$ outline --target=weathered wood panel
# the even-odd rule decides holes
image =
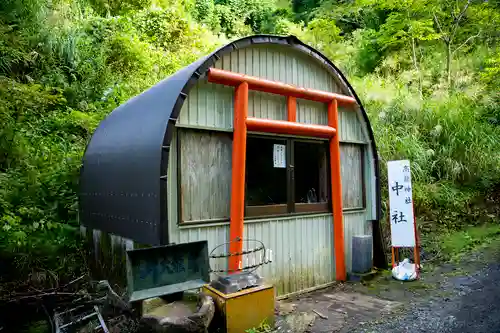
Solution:
[[[340,151],[341,159],[341,167],[343,202],[344,209],[363,208],[364,204],[364,190],[363,185],[364,181],[363,166],[362,167],[363,159],[363,145],[346,143],[341,143]]]
[[[180,187],[180,206],[181,222],[229,218],[232,152],[232,138],[230,133],[202,131],[183,129],[179,131],[180,171],[181,178]]]
[[[87,262],[81,265],[87,265],[91,278],[97,280],[105,279],[109,281],[113,288],[116,288],[117,291],[123,291],[126,287],[126,251],[134,248],[134,242],[128,239],[97,230],[81,227],[82,234],[85,235],[85,242],[86,258]]]
[[[363,124],[360,120],[359,113],[352,107],[341,106],[340,105],[338,109],[339,113],[339,132],[341,141],[352,142],[367,142],[367,137],[365,136],[365,132],[363,128]]]

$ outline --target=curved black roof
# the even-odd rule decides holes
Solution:
[[[292,36],[257,35],[243,38],[232,42],[184,68],[115,109],[96,129],[85,151],[80,177],[80,220],[83,225],[125,237],[141,243],[156,245],[168,243],[167,180],[167,173],[170,144],[174,127],[181,108],[190,90],[199,79],[205,76],[209,68],[223,55],[252,44],[277,44],[296,49],[317,59],[346,85],[359,104],[364,119],[369,126],[369,120],[356,93],[339,70],[321,53]],[[377,203],[377,221],[380,215],[379,164],[372,128],[367,126],[375,159]]]

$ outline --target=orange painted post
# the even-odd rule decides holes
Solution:
[[[296,112],[297,107],[296,109],[297,104],[296,102],[296,98],[291,96],[288,96],[287,101],[287,113],[288,117],[287,117],[289,122],[296,122],[297,115]]]
[[[346,275],[343,224],[343,214],[340,157],[340,146],[338,132],[338,103],[349,104],[356,104],[356,100],[352,97],[318,90],[302,88],[279,82],[268,80],[214,68],[210,68],[208,72],[208,81],[214,83],[236,87],[235,102],[232,174],[232,189],[230,221],[230,237],[232,241],[230,247],[230,253],[242,252],[242,242],[234,240],[243,238],[245,171],[246,141],[247,130],[272,133],[328,138],[330,139],[330,156],[333,216],[334,230],[334,249],[336,261],[336,279],[340,281],[346,281]],[[248,90],[253,90],[287,96],[288,116],[286,121],[252,118],[248,118]],[[296,98],[328,103],[328,126],[305,124],[296,123]],[[229,271],[237,271],[241,264],[241,255],[229,257]]]
[[[233,133],[232,162],[231,204],[230,209],[230,253],[241,253],[243,248],[242,240],[244,229],[244,211],[245,189],[245,170],[246,148],[246,141],[247,135],[246,120],[248,113],[248,83],[241,83],[235,90]],[[242,262],[241,255],[229,256],[229,271],[233,273],[241,268]]]
[[[395,248],[391,246],[392,252],[392,267],[394,268],[396,266],[395,261],[396,260],[395,257]]]
[[[343,212],[342,197],[341,171],[340,158],[340,143],[339,134],[337,130],[336,135],[331,138],[329,143],[330,153],[331,181],[332,202],[333,216],[334,246],[336,270],[336,280],[341,281],[346,281],[346,275],[345,259],[344,244]],[[338,114],[337,100],[334,99],[328,106],[328,120],[329,126],[338,130]]]
[[[414,213],[414,225],[415,239],[414,258],[415,265],[417,274],[417,278],[419,277],[420,273],[420,258],[419,239],[418,232],[416,222],[416,217]]]
[[[334,136],[336,132],[336,129],[328,126],[296,123],[287,121],[264,119],[248,117],[246,121],[247,129],[250,131],[263,132],[279,134],[283,134],[305,136],[315,137],[330,138]]]

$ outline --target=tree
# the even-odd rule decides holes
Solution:
[[[459,51],[474,45],[473,41],[480,37],[494,41],[498,40],[498,24],[500,24],[500,14],[494,3],[493,4],[487,1],[471,0],[459,0],[455,1],[437,0],[433,5],[428,8],[432,12],[432,16],[437,29],[440,34],[440,39],[444,44],[446,51],[446,71],[448,87],[452,87],[452,67],[453,59]]]
[[[448,87],[451,87],[451,65],[454,54],[459,50],[465,46],[475,38],[480,36],[481,32],[479,30],[476,34],[470,35],[462,42],[458,46],[454,45],[457,41],[460,31],[467,19],[467,12],[473,0],[467,0],[462,2],[458,1],[454,2],[450,1],[441,2],[434,9],[432,15],[438,30],[440,34],[440,38],[446,46],[446,67]]]
[[[421,96],[422,94],[422,78],[419,63],[418,53],[417,50],[421,42],[434,40],[440,37],[434,29],[432,19],[427,16],[426,8],[429,4],[429,0],[405,0],[403,1],[388,1],[377,4],[380,8],[392,11],[384,24],[380,26],[378,41],[383,50],[399,48],[405,47],[409,47],[411,51],[412,63],[418,76],[418,89]]]

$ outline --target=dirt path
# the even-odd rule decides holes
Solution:
[[[478,250],[456,263],[449,263],[423,273],[420,281],[412,282],[398,282],[386,274],[366,283],[348,283],[293,299],[284,300],[279,303],[278,327],[277,332],[297,333],[308,332],[463,332],[500,332],[500,241],[494,241],[485,248]]]

